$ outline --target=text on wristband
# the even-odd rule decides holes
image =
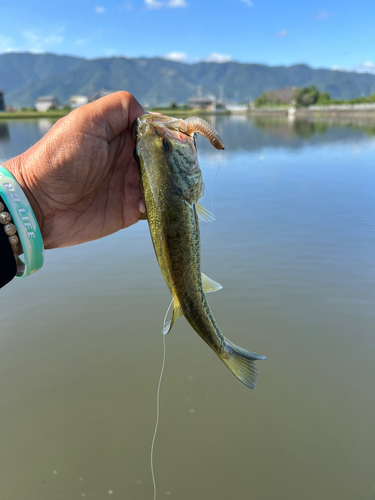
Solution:
[[[28,213],[27,212],[25,208],[17,208],[17,210],[19,214],[23,224],[27,229],[31,229],[31,231],[27,231],[27,237],[30,238],[35,238],[35,234],[33,230],[33,227],[28,216],[24,214]],[[10,199],[15,202],[21,202],[20,198],[19,197],[11,183],[7,182],[9,183],[4,183],[4,186],[6,189],[10,194]],[[4,175],[0,173],[0,177],[4,179]]]

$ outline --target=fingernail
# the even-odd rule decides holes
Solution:
[[[138,204],[138,208],[141,213],[145,213],[146,211],[145,203],[144,203],[143,199],[141,199]]]

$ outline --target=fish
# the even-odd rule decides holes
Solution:
[[[196,145],[196,133],[206,137],[216,149],[224,149],[224,145],[219,135],[206,121],[199,117],[190,117],[184,120],[161,115],[145,114],[136,118],[132,126],[132,134],[135,145],[134,157],[137,162],[148,223],[157,260],[164,278],[172,297],[162,328],[163,335],[169,333],[174,323],[179,317],[184,316],[191,326],[235,376],[249,388],[254,389],[258,378],[255,361],[267,358],[235,345],[222,334],[214,318],[206,297],[207,293],[218,291],[222,288],[220,284],[201,273],[201,258],[199,221],[214,221],[214,217],[199,201],[204,192],[202,172],[199,164]],[[169,309],[172,309],[172,318],[167,320]]]

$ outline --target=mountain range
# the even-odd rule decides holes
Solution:
[[[0,89],[4,91],[6,104],[16,107],[33,106],[39,96],[54,95],[63,103],[68,103],[70,97],[76,94],[89,95],[103,89],[109,91],[126,90],[132,93],[145,106],[167,105],[173,102],[184,103],[192,96],[213,94],[226,100],[249,101],[268,91],[290,86],[305,87],[314,84],[320,92],[328,91],[332,98],[349,99],[363,95],[369,95],[375,91],[375,74],[361,73],[324,69],[314,69],[304,64],[289,66],[270,66],[259,64],[247,64],[234,62],[218,63],[201,62],[193,64],[182,63],[159,58],[138,58],[112,57],[87,60],[83,58],[53,54],[7,53],[0,55]]]

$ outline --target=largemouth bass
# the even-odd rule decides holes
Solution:
[[[166,316],[162,330],[164,334],[168,333],[177,319],[183,315],[198,334],[213,350],[237,378],[250,388],[255,388],[257,380],[257,372],[254,361],[266,358],[238,347],[223,336],[215,321],[205,295],[220,289],[220,285],[201,273],[200,266],[200,236],[198,218],[207,221],[215,218],[198,201],[203,194],[204,186],[195,144],[195,134],[199,133],[209,139],[212,145],[218,149],[225,149],[219,135],[201,118],[190,118],[183,120],[162,116],[147,114],[137,118],[132,127],[132,131],[135,144],[134,156],[137,161],[149,226],[156,256],[163,275],[172,297],[172,319],[168,321]]]

